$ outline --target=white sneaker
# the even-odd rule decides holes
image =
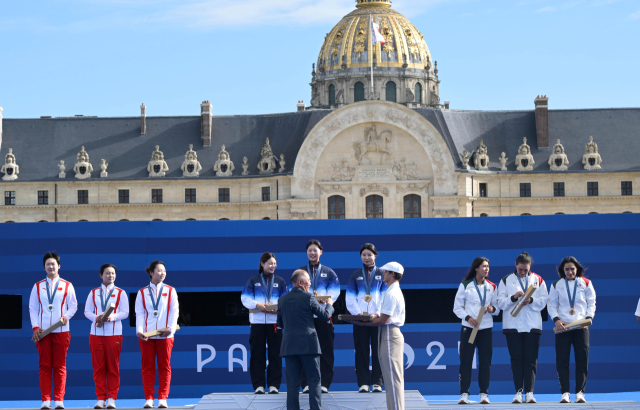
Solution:
[[[303,394],[308,394],[309,392],[309,387],[308,385],[304,387],[302,393]]]
[[[537,402],[533,395],[533,392],[528,392],[527,394],[526,392],[525,401],[527,403],[537,403]]]
[[[41,409],[51,409],[51,404],[50,400],[46,401],[43,401],[41,407]]]
[[[57,401],[53,402],[55,403],[55,409],[65,409],[63,402],[64,401]]]
[[[328,393],[328,389],[326,387],[322,386],[321,387],[321,393]]]
[[[257,388],[256,388],[254,393],[257,394],[265,394],[265,392],[264,387],[260,386]]]
[[[94,405],[94,409],[104,409],[105,407],[105,401],[103,400],[98,400],[96,404]]]
[[[274,386],[270,386],[269,388],[269,392],[267,393],[272,394],[279,394],[279,393],[278,389]]]
[[[518,404],[522,404],[522,392],[520,389],[516,394],[512,402],[513,403]]]
[[[159,399],[158,406],[159,410],[161,408],[168,408],[167,401],[166,399]]]
[[[147,400],[146,400],[144,405],[143,408],[154,408],[154,403],[153,399],[149,399]]]
[[[462,393],[460,399],[459,403],[457,404],[470,404],[469,395],[468,393]]]
[[[369,391],[369,385],[361,385],[359,389],[359,393],[368,393]]]
[[[480,404],[490,404],[489,398],[488,394],[482,393],[480,393]]]
[[[372,392],[377,393],[381,393],[382,391],[382,387],[379,385],[374,384],[372,387]]]
[[[583,392],[579,392],[577,393],[576,394],[576,399],[575,403],[586,403],[585,397]]]
[[[570,393],[566,392],[568,393],[563,393],[561,398],[560,403],[570,403]]]
[[[115,399],[111,398],[108,398],[107,403],[107,409],[116,409]]]

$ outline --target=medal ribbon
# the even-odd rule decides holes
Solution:
[[[363,267],[362,271],[365,281],[365,286],[366,294],[370,296],[371,286],[372,282],[376,272],[377,272],[377,267],[374,265],[370,275],[368,277],[368,267]]]
[[[319,262],[318,264],[318,268],[316,269],[316,273],[312,279],[312,287],[314,291],[316,290],[317,286],[318,277],[320,273],[322,265]],[[311,275],[313,275],[313,267],[310,263],[308,266],[308,273]]]
[[[103,314],[106,310],[106,308],[112,294],[115,288],[115,285],[107,295],[106,298],[106,303],[103,299],[103,292],[101,288],[100,295],[100,300]]]
[[[154,311],[158,311],[158,308],[160,301],[162,293],[163,285],[161,285],[159,289],[157,298],[154,301],[154,297],[152,291],[151,285],[149,285],[149,293]]]
[[[268,290],[267,288],[267,284],[265,283],[264,275],[265,277],[264,273],[260,274],[263,286],[264,286],[266,299],[269,304],[271,302],[270,301],[273,289],[274,281],[273,275],[272,274],[271,287],[270,285]],[[267,282],[268,284],[269,279],[267,277]]]
[[[577,277],[575,278],[574,283],[574,290],[573,297],[571,296],[569,288],[569,284],[568,280],[565,275],[565,280],[566,288],[568,296],[570,307],[572,310],[574,307],[577,289]]]
[[[475,276],[473,280],[475,288],[478,294],[481,304],[482,307],[485,307],[485,305],[487,293],[486,283],[483,285],[484,289],[484,297],[481,295]]]
[[[60,281],[60,277],[53,288],[53,292],[50,291],[49,283],[45,279],[47,294],[49,305],[50,306],[52,306],[56,294],[58,290],[58,286]]]
[[[524,285],[523,283],[520,276],[516,270],[516,276],[520,285],[521,286],[524,293],[528,292],[527,291],[528,285],[529,271],[526,275]],[[526,288],[525,286],[526,284]]]

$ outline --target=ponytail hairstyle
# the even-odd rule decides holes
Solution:
[[[266,253],[263,253],[260,259],[259,269],[259,273],[264,273],[264,270],[262,264],[266,262],[270,259],[272,258],[276,260],[277,262],[277,260],[276,256],[272,253],[268,252],[264,252]]]
[[[522,252],[516,259],[515,263],[518,264],[527,264],[532,265],[534,262],[533,258],[526,252]]]
[[[576,258],[572,256],[567,256],[562,260],[560,265],[558,268],[558,273],[561,279],[566,277],[566,275],[564,271],[564,267],[566,263],[573,263],[576,267],[577,270],[576,277],[583,277],[584,275],[585,270],[582,265],[578,262]]]
[[[154,271],[157,266],[158,265],[162,265],[166,267],[166,266],[163,261],[154,260],[150,265],[150,266],[146,268],[146,272],[148,273],[151,278]]]
[[[364,243],[366,244],[362,245],[360,252],[361,255],[364,250],[368,250],[371,251],[374,255],[378,256],[378,254],[375,245],[370,243]]]
[[[105,269],[109,268],[113,268],[116,273],[117,271],[117,269],[115,265],[108,263],[104,264],[100,267],[100,274],[101,278],[103,274],[105,270]]]
[[[476,273],[476,269],[485,262],[490,263],[489,261],[490,260],[485,257],[478,257],[474,259],[470,268],[464,279],[464,281],[466,281],[475,277]]]

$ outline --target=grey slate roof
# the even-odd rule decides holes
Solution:
[[[87,117],[71,117],[48,119],[4,119],[0,161],[11,147],[20,167],[19,181],[58,180],[58,162],[63,159],[67,167],[67,179],[75,180],[72,169],[78,152],[84,145],[94,169],[92,176],[99,177],[101,158],[107,159],[109,179],[148,179],[146,167],[156,144],[160,146],[170,169],[167,178],[183,178],[180,168],[189,144],[193,144],[203,169],[201,178],[214,178],[213,166],[224,143],[236,168],[233,175],[240,177],[242,170],[242,157],[248,156],[250,176],[257,176],[261,148],[268,136],[275,156],[285,153],[287,173],[291,172],[299,149],[309,132],[331,110],[315,110],[283,114],[213,117],[212,147],[202,148],[199,116],[171,117],[147,117],[147,134],[140,135],[140,117],[109,118]],[[523,137],[527,137],[535,161],[534,172],[551,172],[547,162],[556,139],[560,138],[570,162],[569,172],[584,172],[581,163],[586,143],[592,135],[602,157],[602,172],[640,171],[640,108],[621,109],[549,110],[550,149],[539,150],[536,143],[535,115],[533,111],[464,111],[421,108],[414,110],[432,123],[445,139],[458,170],[462,169],[460,155],[464,149],[472,153],[482,139],[487,147],[491,161],[490,171],[499,172],[498,158],[503,150],[509,159],[506,172],[516,172],[514,162]]]

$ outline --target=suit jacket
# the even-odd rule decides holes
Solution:
[[[322,320],[330,320],[334,310],[332,305],[327,304],[323,307],[311,293],[306,292],[300,288],[293,288],[293,290],[281,297],[278,302],[277,319],[277,326],[283,329],[283,336],[280,353],[281,357],[294,355],[311,354],[321,354],[320,346],[314,324],[314,314]]]

